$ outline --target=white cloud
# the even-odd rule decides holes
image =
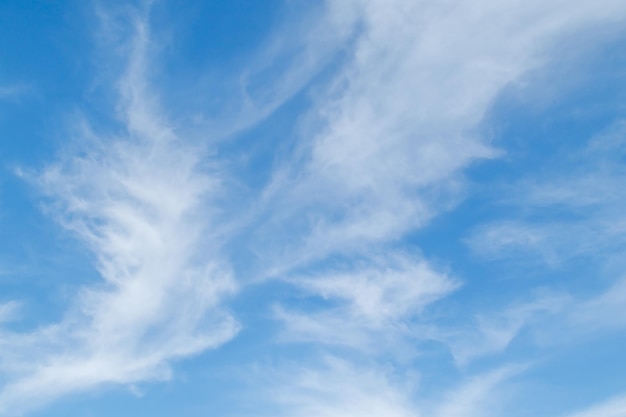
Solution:
[[[462,170],[477,160],[498,156],[487,139],[477,136],[477,128],[502,90],[547,62],[563,37],[580,35],[577,31],[591,28],[598,23],[619,22],[624,16],[624,7],[619,1],[605,1],[600,7],[583,2],[558,2],[484,1],[451,5],[433,2],[372,1],[329,3],[326,19],[358,25],[357,37],[328,88],[318,88],[313,100],[313,107],[301,125],[298,149],[294,158],[282,163],[263,197],[260,213],[261,225],[253,225],[254,235],[259,242],[253,249],[267,263],[265,275],[275,276],[335,253],[360,253],[373,245],[393,241],[421,226],[464,196]]]
[[[532,298],[521,301],[516,301],[499,310],[495,309],[488,311],[484,308],[478,313],[472,316],[469,323],[462,320],[453,327],[445,326],[438,326],[427,335],[446,344],[457,363],[462,366],[466,366],[476,359],[504,353],[516,338],[524,338],[520,341],[528,349],[543,349],[583,343],[592,338],[597,338],[612,331],[623,329],[626,325],[626,279],[622,278],[608,288],[596,294],[575,295],[562,291],[541,291]]]
[[[388,366],[374,366],[370,364],[358,364],[341,358],[329,356],[321,363],[316,363],[314,367],[291,367],[282,374],[265,376],[272,379],[274,390],[267,395],[280,406],[280,410],[271,415],[305,417],[321,416],[326,417],[417,417],[424,416],[447,417],[481,417],[501,415],[506,398],[503,388],[508,380],[521,371],[521,367],[504,368],[463,380],[450,389],[438,394],[425,396],[427,381],[422,381],[419,374],[404,371],[401,367],[395,368]]]
[[[0,324],[12,321],[18,318],[21,305],[18,301],[9,301],[8,302],[0,303]],[[0,277],[2,274],[0,271]]]
[[[410,417],[420,415],[413,411],[406,389],[393,383],[382,370],[365,367],[361,368],[339,358],[328,357],[325,364],[320,364],[314,368],[296,368],[290,370],[290,376],[280,388],[273,393],[273,400],[282,406],[277,415],[299,417],[338,417],[353,416],[376,417]]]
[[[569,414],[568,417],[621,417],[626,415],[626,396],[622,396],[611,399],[605,402],[591,407],[586,410],[572,414]]]
[[[506,196],[500,203],[512,207],[508,218],[491,221],[477,228],[466,241],[477,254],[491,258],[503,258],[518,257],[540,261],[553,266],[557,266],[575,258],[605,259],[615,254],[619,255],[626,240],[626,217],[623,210],[626,200],[623,184],[626,176],[621,159],[623,153],[621,145],[626,137],[623,121],[619,120],[603,132],[589,139],[585,145],[556,156],[557,162],[543,168],[541,176],[535,172],[528,174],[505,190]]]
[[[149,38],[146,23],[138,20],[127,73],[119,82],[119,113],[125,129],[116,135],[99,135],[83,125],[76,140],[80,152],[72,150],[42,172],[30,176],[48,196],[49,212],[92,251],[102,281],[82,287],[62,322],[25,334],[5,333],[2,344],[3,368],[11,376],[0,391],[0,414],[18,413],[69,393],[92,389],[103,384],[126,384],[169,377],[169,361],[219,346],[233,337],[239,328],[237,322],[221,305],[222,298],[235,292],[236,284],[228,266],[217,254],[217,244],[211,236],[215,227],[212,201],[220,191],[219,175],[210,172],[200,153],[176,134],[159,113],[145,76]]]
[[[482,311],[474,316],[469,323],[460,323],[456,329],[446,330],[439,328],[440,335],[435,332],[432,337],[447,344],[457,364],[464,366],[479,358],[496,355],[505,352],[514,339],[525,329],[532,331],[542,328],[547,322],[551,324],[555,317],[563,315],[574,303],[571,297],[561,294],[545,294],[525,302],[516,302],[500,311]]]
[[[12,100],[16,100],[26,95],[32,94],[34,90],[31,86],[23,83],[14,83],[12,84],[8,84],[0,85],[0,100],[4,100],[7,101]]]
[[[315,311],[294,311],[281,307],[276,309],[277,316],[285,325],[283,340],[348,346],[369,351],[386,351],[405,338],[416,338],[414,322],[428,305],[447,295],[458,287],[458,283],[447,275],[436,271],[422,259],[408,254],[397,254],[383,258],[372,255],[370,260],[362,260],[345,266],[344,270],[336,269],[311,276],[290,278],[290,282],[306,294],[326,300],[327,304]]]
[[[619,24],[625,18],[626,7],[622,1],[605,1],[601,5],[580,1],[573,2],[507,1],[449,2],[379,1],[356,1],[329,9],[329,14],[358,11],[359,32],[353,48],[328,88],[316,91],[311,112],[301,125],[298,148],[293,159],[284,162],[265,191],[253,235],[258,241],[253,250],[266,263],[262,276],[287,278],[296,286],[325,298],[326,303],[297,310],[278,307],[277,318],[285,323],[285,340],[311,343],[326,351],[366,352],[370,359],[393,364],[411,334],[405,321],[424,306],[419,297],[410,296],[440,285],[447,279],[405,280],[383,268],[325,271],[313,277],[299,272],[319,261],[339,256],[366,257],[373,253],[395,253],[395,243],[459,201],[465,191],[461,172],[476,161],[500,155],[485,138],[477,136],[480,124],[503,89],[558,57],[559,47],[584,33],[592,34],[597,25]],[[315,377],[329,384],[336,376],[341,386],[327,385],[303,392],[280,385],[281,397],[298,399],[287,407],[287,415],[399,415],[482,416],[494,413],[492,388],[498,387],[508,374],[496,372],[462,388],[443,405],[436,404],[421,410],[402,389],[392,389],[400,398],[388,400],[389,382],[383,378],[379,395],[364,387],[364,396],[344,391],[361,385],[336,375]],[[571,306],[568,296],[556,297],[511,307],[502,315],[477,314],[477,319],[466,328],[463,318],[458,318],[460,329],[439,339],[449,344],[459,365],[480,357],[503,352],[525,327],[562,314],[564,305]],[[494,232],[488,248],[540,243],[547,238],[545,230],[527,230],[512,221]],[[422,337],[436,339],[447,330],[433,319]],[[358,371],[363,380],[378,368],[374,363]],[[565,313],[556,322],[568,321]],[[437,293],[443,298],[450,288]]]
[[[278,317],[285,321],[287,338],[319,344],[339,344],[363,351],[380,334],[388,338],[381,346],[392,364],[397,348],[414,336],[408,325],[430,303],[449,294],[458,284],[423,261],[396,254],[391,244],[463,198],[462,171],[475,161],[498,156],[498,151],[475,131],[504,88],[545,63],[563,38],[587,27],[624,21],[624,1],[518,1],[433,2],[406,0],[327,1],[324,17],[306,39],[293,64],[254,68],[242,82],[243,111],[232,132],[255,123],[293,95],[340,50],[345,54],[328,86],[315,88],[310,111],[299,126],[296,150],[278,165],[273,177],[242,226],[262,264],[255,277],[277,276],[329,303],[314,311],[277,309]],[[2,364],[12,378],[0,393],[0,413],[107,383],[130,383],[169,376],[168,361],[217,346],[233,337],[239,327],[219,301],[236,290],[235,281],[220,252],[232,236],[216,241],[213,196],[221,194],[221,176],[210,170],[192,146],[167,122],[146,77],[150,39],[147,23],[138,20],[127,72],[117,86],[121,98],[118,109],[123,131],[107,137],[83,128],[83,139],[92,143],[83,155],[69,154],[37,178],[48,193],[58,219],[93,251],[103,282],[85,287],[64,321],[25,335],[8,334],[1,346],[13,364]],[[478,377],[446,397],[446,404],[416,405],[408,388],[393,382],[373,357],[369,366],[334,360],[325,368],[303,365],[294,383],[276,385],[275,399],[288,416],[485,416],[494,389],[511,374],[506,370]],[[514,310],[503,322],[480,320],[479,334],[487,339],[486,346],[458,349],[465,359],[504,349],[535,310]],[[375,252],[383,253],[364,265],[317,275],[306,272],[306,265],[338,255],[360,260]],[[269,49],[266,57],[280,61],[298,42]],[[266,67],[280,75],[265,77]]]
[[[481,374],[468,380],[445,396],[436,410],[432,415],[439,417],[460,417],[499,416],[506,412],[506,404],[508,399],[503,393],[502,387],[506,382],[524,369],[524,366],[510,366],[510,367],[498,369],[485,374]]]
[[[295,284],[312,293],[327,299],[338,299],[346,303],[351,315],[367,318],[372,324],[376,325],[387,320],[392,320],[417,314],[428,304],[450,293],[457,285],[453,280],[442,274],[436,272],[425,262],[407,255],[397,255],[384,259],[373,259],[365,264],[362,269],[358,267],[347,272],[337,272],[315,277],[293,279]]]
[[[570,308],[567,316],[571,334],[595,334],[599,332],[617,329],[623,329],[626,325],[626,278],[622,277],[614,282],[610,287],[601,293],[585,300],[581,300]]]
[[[524,328],[530,341],[540,348],[579,343],[625,328],[626,323],[623,319],[626,305],[626,294],[623,273],[623,248],[626,241],[626,219],[623,208],[626,202],[623,184],[626,177],[622,166],[623,144],[626,133],[621,119],[582,145],[561,153],[550,162],[550,166],[528,174],[510,187],[501,203],[512,208],[506,218],[492,221],[475,229],[467,241],[474,252],[490,259],[519,260],[524,272],[547,264],[552,273],[581,260],[591,268],[568,272],[568,278],[586,282],[585,286],[569,293],[562,289],[549,310],[535,311],[512,321],[508,311],[490,316],[493,320],[504,323],[501,342],[489,345],[501,353]],[[455,356],[469,359],[481,351],[480,344],[464,343],[454,348]],[[476,337],[487,341],[481,330]]]

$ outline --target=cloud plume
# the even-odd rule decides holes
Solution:
[[[26,334],[5,333],[2,349],[10,353],[11,378],[0,390],[0,414],[15,413],[72,392],[88,390],[104,384],[128,384],[158,378],[169,378],[169,361],[219,346],[234,336],[239,327],[234,318],[221,305],[222,298],[233,294],[237,287],[228,264],[217,256],[211,200],[220,193],[220,178],[203,159],[199,150],[179,136],[158,112],[145,77],[149,33],[145,21],[138,19],[136,23],[127,73],[119,81],[121,131],[113,134],[96,133],[83,122],[77,130],[78,152],[71,150],[41,172],[29,175],[47,195],[49,212],[92,252],[101,282],[84,285],[77,294],[73,305],[62,321]]]

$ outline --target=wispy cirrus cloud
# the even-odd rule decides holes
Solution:
[[[419,321],[419,317],[429,305],[448,295],[459,286],[458,282],[443,272],[436,271],[426,262],[415,255],[405,254],[395,254],[388,257],[377,257],[373,255],[371,260],[356,262],[356,266],[350,263],[339,269],[318,272],[315,276],[291,277],[290,282],[308,296],[324,301],[319,309],[310,310],[276,307],[276,317],[284,323],[283,339],[292,342],[307,342],[348,347],[372,353],[378,352],[384,355],[396,345],[403,346],[403,340],[417,337],[413,328]]]
[[[15,83],[9,84],[0,85],[0,100],[10,100],[8,101],[16,100],[22,97],[33,93],[33,88],[27,84],[23,83]]]
[[[76,133],[79,153],[71,150],[38,174],[25,174],[40,187],[48,199],[49,212],[92,252],[101,281],[82,286],[63,320],[26,333],[3,331],[2,368],[9,373],[0,392],[0,413],[4,415],[22,412],[63,395],[92,389],[105,384],[127,384],[153,379],[169,378],[169,361],[219,346],[233,337],[239,326],[229,312],[221,307],[221,299],[235,293],[237,286],[228,264],[216,255],[216,244],[211,237],[214,226],[210,206],[221,187],[219,174],[212,172],[193,145],[180,138],[159,112],[145,75],[145,68],[148,64],[147,48],[150,41],[147,22],[139,16],[135,21],[128,68],[118,85],[120,98],[118,106],[122,129],[114,134],[96,133],[83,123]]]
[[[13,301],[8,301],[10,302],[0,303],[0,324],[12,321],[18,318],[19,314],[19,310],[21,306],[19,302]]]
[[[340,256],[363,261],[374,251],[394,257],[396,242],[454,205],[464,196],[463,170],[475,162],[500,155],[487,138],[479,136],[477,128],[502,90],[550,62],[551,56],[567,36],[580,36],[581,31],[592,31],[597,23],[608,24],[622,22],[626,9],[617,2],[606,2],[600,7],[577,3],[483,2],[453,5],[402,1],[387,2],[365,1],[351,3],[358,14],[359,33],[350,55],[326,90],[315,95],[312,110],[303,124],[296,158],[282,163],[262,198],[260,225],[254,226],[255,252],[262,261],[265,276],[281,277],[327,302],[305,310],[295,311],[283,306],[276,308],[277,318],[284,322],[283,341],[316,344],[332,352],[344,348],[381,354],[387,364],[405,356],[393,356],[406,340],[435,340],[448,327],[432,319],[427,326],[405,327],[407,318],[419,313],[424,306],[419,297],[411,297],[412,289],[440,288],[435,299],[447,296],[453,287],[444,275],[422,272],[419,262],[403,269],[406,279],[397,280],[399,268],[389,267],[319,272],[318,263]],[[524,327],[547,318],[568,321],[566,309],[572,306],[568,295],[558,296],[512,307],[501,318],[478,314],[475,324],[459,320],[453,339],[443,338],[459,365],[504,351]],[[355,411],[341,404],[328,405],[323,394],[302,406],[312,414],[349,415]],[[441,415],[484,415],[484,410],[473,409],[456,397],[449,406],[441,406]],[[474,380],[463,391],[471,398],[471,392],[481,392],[483,404],[498,382],[483,385]],[[399,407],[385,404],[390,415],[419,415],[422,410],[414,405]],[[391,297],[391,306],[381,301],[392,287],[403,295]],[[543,231],[524,234],[531,243],[542,239]],[[373,329],[382,318],[386,332],[383,337]],[[329,9],[329,15],[345,12],[345,6]],[[386,311],[395,311],[394,322],[387,321]],[[310,267],[316,272],[311,276],[301,272]]]
[[[620,417],[626,413],[626,399],[625,395],[620,397],[616,397],[605,402],[591,407],[583,411],[570,414],[567,417]]]
[[[623,121],[618,120],[602,132],[587,140],[583,145],[571,147],[555,157],[558,162],[546,167],[542,175],[529,174],[507,188],[499,203],[512,209],[510,216],[489,222],[477,228],[469,237],[467,243],[477,253],[487,257],[500,258],[529,256],[555,266],[576,257],[597,258],[620,252],[626,237],[626,220],[622,208],[626,201],[626,195],[622,185],[626,174],[622,165],[624,139],[626,135]]]
[[[387,416],[400,417],[408,417],[414,415],[412,404],[409,395],[411,383],[409,381],[403,386],[390,379],[386,373],[373,367],[360,367],[336,357],[327,357],[324,362],[312,368],[298,367],[289,370],[291,377],[272,387],[274,391],[269,393],[272,399],[282,406],[277,415],[305,417],[315,415],[329,417],[352,415],[359,415],[371,417]]]
[[[304,119],[295,156],[279,163],[273,181],[265,191],[260,209],[260,225],[253,225],[254,237],[260,241],[254,248],[267,265],[267,275],[280,275],[287,269],[336,253],[357,253],[372,245],[393,241],[424,225],[434,216],[452,206],[464,195],[462,169],[480,160],[497,157],[499,151],[493,148],[488,139],[477,134],[479,125],[502,90],[528,73],[549,62],[549,55],[560,38],[600,22],[618,22],[623,12],[618,2],[607,1],[601,8],[591,8],[581,2],[572,5],[511,2],[500,3],[484,2],[450,8],[440,4],[399,2],[357,1],[339,6],[328,3],[325,19],[359,26],[359,36],[351,43],[350,52],[326,88],[315,94],[312,109]],[[356,19],[339,18],[356,15]]]
[[[476,227],[465,241],[478,256],[505,264],[512,261],[517,265],[523,265],[522,273],[538,274],[543,266],[554,281],[562,270],[568,280],[580,283],[568,291],[568,283],[560,282],[550,297],[544,299],[546,308],[521,314],[512,306],[504,312],[491,315],[489,329],[501,328],[503,337],[500,352],[506,349],[511,341],[523,333],[525,339],[541,347],[579,343],[624,330],[624,302],[623,253],[626,219],[622,208],[626,202],[623,189],[624,175],[623,163],[625,130],[623,120],[617,120],[607,128],[580,143],[573,143],[563,147],[544,165],[532,172],[526,173],[503,190],[495,199],[496,205],[507,208],[507,214]],[[463,356],[476,351],[478,345],[463,344],[457,354]],[[533,306],[537,301],[543,304],[542,297],[521,305]],[[519,279],[518,267],[514,271],[508,279]],[[483,328],[476,335],[486,334]],[[503,327],[497,327],[497,321],[503,323]],[[581,267],[571,269],[573,263]]]
[[[240,327],[221,301],[235,292],[239,283],[276,278],[292,286],[291,290],[315,299],[314,307],[294,306],[282,298],[275,303],[275,318],[283,325],[280,342],[309,343],[317,354],[302,354],[300,367],[278,366],[290,378],[269,383],[277,416],[485,416],[499,407],[498,389],[518,371],[505,367],[460,378],[433,394],[438,400],[420,402],[422,391],[394,380],[399,364],[416,360],[416,350],[398,353],[416,341],[439,340],[460,364],[505,350],[521,329],[541,317],[561,314],[562,304],[543,301],[514,306],[497,318],[480,311],[474,324],[459,319],[451,337],[439,320],[422,314],[461,285],[453,274],[399,246],[415,246],[401,240],[453,206],[465,195],[463,171],[477,162],[501,154],[479,131],[480,124],[504,88],[548,62],[565,39],[593,31],[597,26],[624,23],[626,8],[622,0],[603,0],[600,5],[582,1],[537,1],[417,2],[409,0],[353,0],[325,3],[304,33],[284,42],[270,43],[257,65],[233,77],[241,86],[233,110],[211,130],[225,137],[260,122],[325,70],[310,94],[309,109],[301,116],[292,137],[278,139],[295,145],[270,164],[270,181],[250,193],[251,209],[237,207],[230,218],[217,202],[233,172],[216,168],[202,147],[186,141],[183,130],[169,122],[167,114],[182,112],[159,102],[148,77],[151,45],[148,20],[132,19],[133,35],[125,74],[116,84],[119,130],[106,135],[83,125],[77,134],[88,145],[78,152],[71,151],[32,178],[46,191],[51,214],[92,251],[101,281],[82,288],[63,321],[23,335],[4,331],[1,348],[7,380],[0,394],[0,413],[33,406],[67,394],[111,383],[126,384],[167,377],[171,360],[198,353],[232,339]],[[242,252],[252,253],[245,275],[236,277],[228,264]],[[546,238],[545,229],[524,235],[531,244]],[[621,303],[621,287],[598,302]],[[584,320],[564,313],[558,320]],[[290,37],[279,31],[277,40]]]
[[[409,417],[421,416],[454,417],[497,416],[502,412],[505,403],[502,388],[503,384],[517,375],[523,367],[513,366],[496,370],[469,378],[461,378],[457,383],[440,393],[426,397],[420,394],[423,382],[419,373],[406,372],[401,367],[393,368],[365,363],[358,364],[344,358],[328,356],[311,368],[295,366],[288,368],[288,376],[280,383],[273,385],[274,390],[266,395],[282,407],[273,415],[298,416],[321,416],[328,417],[351,416],[382,417],[382,416]]]
[[[594,294],[577,295],[564,291],[539,291],[533,296],[524,300],[516,300],[499,309],[486,309],[469,317],[469,321],[457,323],[455,327],[439,326],[427,335],[445,344],[449,349],[457,364],[464,367],[481,358],[501,356],[517,341],[538,352],[543,351],[547,353],[552,349],[585,342],[609,334],[622,331],[626,326],[626,321],[623,317],[626,310],[626,279],[621,278],[605,289]]]

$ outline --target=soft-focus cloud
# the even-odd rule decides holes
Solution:
[[[440,3],[374,0],[328,5],[328,15],[357,12],[359,29],[351,50],[326,89],[315,91],[312,108],[300,125],[298,146],[294,157],[279,164],[272,182],[264,193],[253,235],[253,249],[265,268],[261,276],[282,278],[325,302],[299,309],[279,306],[275,316],[284,323],[283,341],[313,343],[331,351],[346,348],[377,355],[386,363],[404,360],[406,340],[439,340],[448,346],[457,364],[466,365],[476,358],[503,353],[523,329],[536,325],[544,329],[573,319],[566,310],[589,302],[567,294],[519,303],[492,317],[488,311],[476,312],[473,323],[458,317],[454,325],[443,325],[434,318],[416,329],[409,320],[418,316],[425,304],[419,295],[436,288],[432,300],[445,297],[454,287],[445,275],[425,272],[420,266],[405,267],[407,274],[398,274],[398,269],[375,266],[369,270],[359,265],[338,272],[318,267],[327,260],[334,266],[336,257],[363,258],[374,252],[395,257],[397,241],[455,205],[465,194],[463,170],[480,160],[497,157],[502,153],[480,134],[480,125],[503,90],[550,63],[562,45],[585,32],[595,36],[595,26],[617,24],[625,18],[626,7],[619,1],[606,1],[601,6],[580,2],[504,2]],[[371,405],[371,413],[328,402],[322,394],[300,405],[307,415],[377,415],[375,410],[386,407],[389,415],[420,415],[416,408],[399,407],[382,400]],[[525,229],[512,220],[496,230],[477,231],[477,239],[489,240],[485,247],[542,243],[546,238],[546,229]],[[485,415],[486,411],[460,402],[439,409],[442,416]],[[481,384],[459,391],[468,402],[488,404],[489,389],[475,388]],[[381,392],[391,389],[402,398],[401,389],[386,386]],[[494,376],[485,386],[498,385],[499,378]],[[301,273],[311,266],[315,273]]]
[[[595,294],[575,295],[563,291],[559,292],[540,293],[531,298],[523,301],[517,300],[499,310],[485,308],[468,321],[461,321],[452,328],[441,325],[427,335],[447,345],[457,364],[465,366],[478,359],[490,356],[502,355],[518,337],[523,337],[528,350],[532,346],[536,349],[574,344],[602,336],[614,331],[622,331],[626,326],[626,279],[619,279],[610,287]]]
[[[13,101],[18,99],[22,97],[33,93],[33,88],[27,84],[21,83],[16,83],[12,84],[8,84],[0,85],[0,100],[7,101]]]
[[[589,139],[585,144],[558,155],[558,162],[546,167],[542,175],[530,172],[522,179],[505,190],[505,198],[500,197],[500,203],[512,209],[508,218],[493,220],[477,228],[466,241],[476,253],[486,257],[504,259],[512,257],[539,261],[555,266],[577,257],[597,259],[620,253],[626,241],[626,217],[623,208],[626,203],[626,193],[623,186],[626,174],[622,163],[626,133],[624,122],[620,120],[614,123],[603,132]]]
[[[396,0],[392,1],[356,1],[338,5],[328,2],[326,20],[358,23],[358,37],[327,88],[320,88],[313,98],[313,108],[303,120],[296,157],[281,163],[264,195],[260,211],[261,225],[254,226],[256,238],[260,241],[254,248],[267,265],[267,275],[280,275],[290,269],[335,253],[358,253],[375,244],[393,241],[428,222],[432,217],[454,205],[464,194],[462,170],[478,160],[496,157],[498,153],[485,138],[478,135],[478,127],[503,89],[520,80],[527,73],[549,63],[549,54],[558,48],[559,40],[582,29],[591,30],[596,23],[619,22],[625,13],[619,1],[607,1],[599,8],[585,3],[497,2],[485,1],[456,5]],[[336,18],[356,13],[357,19]]]
[[[410,381],[406,382],[404,387],[389,378],[384,371],[371,367],[358,367],[345,360],[329,356],[325,361],[314,368],[297,367],[290,370],[290,376],[283,386],[279,383],[272,399],[282,406],[278,415],[305,417],[312,416],[334,417],[347,416],[355,416],[380,417],[384,416],[401,417],[415,416],[409,396]]]
[[[600,36],[595,29],[624,23],[626,6],[622,0],[584,1],[477,1],[349,0],[325,2],[303,28],[292,36],[290,24],[280,29],[251,66],[223,82],[240,86],[231,108],[198,118],[221,138],[253,127],[304,89],[310,100],[292,116],[298,121],[290,136],[275,139],[287,149],[269,157],[268,181],[254,186],[241,208],[227,189],[236,176],[228,162],[211,158],[227,155],[186,139],[187,128],[171,124],[167,115],[184,113],[188,108],[169,108],[150,83],[151,39],[149,20],[132,16],[133,38],[114,49],[128,52],[125,74],[115,83],[117,127],[105,133],[79,121],[75,136],[79,144],[37,174],[26,174],[46,195],[48,212],[92,252],[101,281],[83,286],[61,321],[24,334],[2,330],[0,365],[4,378],[0,398],[0,414],[23,410],[64,395],[108,384],[127,384],[170,377],[170,361],[222,345],[236,335],[239,325],[223,303],[241,283],[263,285],[265,279],[279,279],[306,302],[294,306],[289,296],[274,302],[274,317],[281,325],[279,343],[307,343],[315,353],[303,352],[296,367],[280,361],[275,372],[289,376],[266,384],[278,416],[469,417],[496,415],[506,398],[498,396],[499,388],[522,368],[497,366],[491,372],[456,375],[426,397],[421,390],[417,343],[434,342],[462,366],[475,359],[504,352],[525,328],[538,339],[552,325],[600,327],[623,306],[624,291],[621,283],[596,298],[568,294],[500,304],[512,306],[495,313],[484,306],[464,317],[446,317],[445,325],[426,312],[462,286],[453,273],[421,256],[408,236],[458,204],[468,191],[463,174],[471,165],[503,154],[481,132],[481,125],[504,90],[558,57],[559,49],[578,36]],[[510,249],[541,247],[544,259],[563,259],[563,253],[588,253],[601,240],[622,235],[621,194],[614,196],[613,188],[623,179],[617,163],[607,169],[549,184],[539,178],[526,188],[524,204],[541,209],[558,205],[582,210],[592,221],[574,225],[590,236],[581,247],[545,249],[569,224],[528,222],[523,218],[509,218],[483,225],[468,241],[477,252],[497,255]],[[103,15],[104,28],[118,31],[115,21]],[[591,145],[602,156],[609,141]],[[592,229],[603,230],[600,240],[591,239]],[[116,43],[121,30],[103,40]],[[248,264],[231,269],[232,258]],[[575,184],[582,194],[566,191]],[[612,329],[624,324],[616,318]]]
[[[441,404],[436,407],[435,411],[432,415],[439,417],[467,417],[490,416],[498,416],[506,412],[508,399],[502,389],[506,382],[524,370],[524,367],[520,365],[497,369],[485,374],[480,374],[464,382],[442,398]]]
[[[418,417],[422,416],[459,417],[498,416],[502,412],[505,398],[503,386],[523,369],[519,366],[499,369],[491,372],[460,380],[457,384],[440,394],[427,396],[422,392],[425,388],[419,374],[406,372],[401,368],[368,364],[356,364],[338,357],[326,357],[323,361],[310,368],[293,366],[283,377],[272,375],[276,389],[267,395],[282,407],[275,415],[310,417],[314,416],[335,417],[354,416],[377,417]]]
[[[169,360],[195,354],[222,344],[237,334],[238,324],[221,305],[222,298],[234,293],[236,285],[228,264],[216,255],[216,242],[212,239],[213,213],[207,209],[220,190],[220,176],[212,172],[200,153],[176,134],[159,113],[145,77],[149,36],[145,21],[137,20],[127,72],[119,83],[120,102],[118,107],[123,129],[116,134],[98,134],[82,123],[77,130],[78,154],[74,148],[38,174],[27,174],[46,193],[48,212],[92,252],[101,281],[83,286],[62,321],[28,333],[8,333],[2,336],[3,368],[11,375],[0,392],[0,414],[17,413],[62,395],[113,383],[127,384],[158,378],[169,378]]]
[[[19,312],[21,305],[18,301],[9,301],[8,302],[0,303],[0,324],[12,321],[18,318]]]
[[[457,363],[463,366],[478,358],[500,354],[505,351],[521,331],[536,326],[540,328],[546,321],[551,322],[555,316],[561,314],[573,304],[571,298],[566,295],[553,294],[551,295],[544,295],[530,301],[514,303],[500,311],[485,311],[478,314],[468,323],[464,323],[453,329],[446,330],[440,329],[441,334],[432,336],[448,345],[451,353]]]
[[[411,328],[414,322],[428,305],[447,295],[458,287],[458,283],[443,273],[436,271],[422,259],[406,254],[377,258],[373,255],[371,260],[349,263],[344,268],[308,277],[294,277],[289,280],[308,296],[324,300],[320,308],[307,311],[277,307],[276,312],[277,318],[284,322],[283,339],[295,342],[307,342],[345,346],[372,352],[391,349],[403,339],[411,339],[417,336]]]
[[[568,417],[620,417],[626,414],[626,396],[617,397],[600,404],[591,407],[586,410],[568,415]]]

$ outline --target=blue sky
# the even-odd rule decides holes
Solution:
[[[0,3],[0,306],[0,415],[51,417],[151,416],[294,417],[626,417],[626,213],[626,80],[626,4],[621,0],[578,1],[494,0],[461,1],[381,0],[136,2],[28,1],[6,0]]]

